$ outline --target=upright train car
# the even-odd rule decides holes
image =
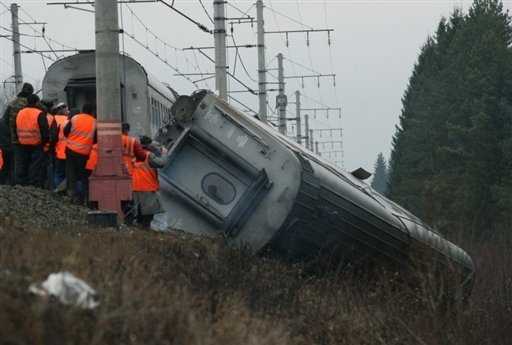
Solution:
[[[155,224],[162,228],[173,228],[208,236],[226,236],[236,243],[248,243],[256,250],[271,249],[282,254],[303,257],[323,253],[335,259],[364,257],[387,263],[406,264],[415,253],[426,253],[426,260],[434,259],[438,265],[455,266],[462,270],[465,282],[469,285],[474,268],[471,258],[459,247],[441,236],[412,214],[375,191],[367,184],[287,138],[260,121],[240,112],[210,92],[202,91],[189,96],[180,96],[172,109],[173,121],[158,133],[157,139],[170,148],[168,165],[160,171],[161,191],[167,213],[155,216]]]
[[[169,118],[170,109],[177,97],[177,93],[150,74],[137,61],[126,55],[120,54],[121,109],[123,122],[131,123],[131,135],[155,135],[159,127],[163,125],[165,120]],[[44,77],[42,87],[43,97],[68,104],[70,108],[80,108],[86,103],[96,103],[95,51],[82,51],[77,54],[60,59],[51,65]]]

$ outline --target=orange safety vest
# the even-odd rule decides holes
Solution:
[[[3,167],[3,163],[4,165],[3,158],[3,153],[1,148],[0,150],[0,171]]]
[[[20,110],[16,118],[16,125],[18,138],[21,145],[37,145],[42,143],[40,128],[38,122],[38,117],[41,112],[41,109],[31,107],[27,107]]]
[[[89,155],[93,146],[95,130],[96,130],[96,120],[92,115],[86,114],[81,114],[74,115],[71,119],[71,130],[67,138],[66,143],[66,147],[76,153],[83,155]]]
[[[89,157],[89,159],[87,160],[85,169],[88,170],[93,171],[96,167],[98,160],[98,144],[94,144],[92,147]]]
[[[56,158],[62,160],[66,159],[65,151],[66,145],[66,138],[64,134],[64,128],[66,125],[68,121],[68,117],[65,115],[55,115],[55,120],[57,123],[58,128],[59,126],[58,140],[56,144]]]
[[[125,165],[130,176],[131,175],[132,175],[134,167],[135,157],[134,153],[133,153],[135,138],[129,136],[125,134],[122,134],[121,140],[122,139],[123,154],[122,158],[123,162]]]
[[[159,183],[157,169],[151,167],[149,163],[149,152],[147,152],[146,159],[142,162],[135,162],[132,177],[132,188],[133,192],[145,192],[158,191],[160,186],[159,187]]]
[[[55,120],[55,118],[53,114],[49,113],[47,113],[46,118],[47,116],[48,127],[50,131],[51,126]],[[48,152],[50,148],[50,142],[46,143],[43,150],[45,151],[43,152]]]

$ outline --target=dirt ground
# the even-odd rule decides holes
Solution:
[[[91,210],[84,207],[72,205],[64,201],[62,197],[55,195],[50,191],[32,187],[10,186],[0,185],[0,224],[17,227],[22,227],[32,226],[46,228],[53,228],[57,230],[62,227],[75,225],[82,226],[87,224],[87,212]]]

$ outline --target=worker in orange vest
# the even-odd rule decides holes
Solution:
[[[89,177],[95,169],[97,165],[98,161],[98,145],[96,142],[92,147],[91,152],[85,166],[87,177]]]
[[[144,161],[146,158],[146,154],[140,143],[136,138],[129,136],[130,127],[129,123],[122,123],[122,140],[123,154],[122,158],[125,166],[129,175],[131,176],[133,171],[134,163],[137,161]]]
[[[41,178],[43,153],[43,147],[49,140],[49,134],[48,121],[44,112],[42,111],[39,96],[32,94],[27,97],[27,106],[19,111],[16,117],[15,126],[17,138],[20,145],[18,154],[15,158],[15,184],[28,185],[39,186]]]
[[[144,227],[149,228],[154,214],[165,212],[161,198],[158,192],[160,188],[157,169],[162,168],[166,165],[168,160],[167,149],[160,144],[151,140],[152,139],[144,135],[141,139],[141,144],[146,153],[146,159],[141,162],[135,162],[132,177],[132,188],[133,192],[135,217],[138,223]]]
[[[2,169],[4,164],[3,157],[3,153],[1,148],[0,151],[0,172]]]
[[[76,193],[80,196],[79,199],[84,199],[87,207],[86,188],[88,185],[87,181],[92,173],[95,169],[97,165],[98,161],[98,145],[96,142],[92,147],[89,157],[86,163],[84,177],[77,182]]]
[[[73,116],[64,128],[64,134],[66,137],[66,147],[65,151],[66,159],[65,167],[67,184],[67,195],[70,202],[74,203],[81,204],[81,200],[77,199],[76,186],[78,181],[85,178],[85,167],[94,143],[96,142],[96,132],[95,105],[87,103],[83,105],[82,112]],[[87,198],[88,187],[86,182],[85,191],[85,197]]]
[[[55,121],[57,125],[57,141],[55,147],[55,156],[54,163],[53,178],[52,183],[54,188],[58,186],[65,178],[65,158],[66,138],[64,135],[64,128],[68,121],[70,117],[70,113],[69,109],[67,105],[61,102],[55,108],[56,112],[55,117]]]

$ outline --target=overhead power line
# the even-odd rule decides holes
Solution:
[[[238,78],[233,75],[232,73],[228,72],[227,73],[228,75],[243,86],[244,87],[251,93],[254,95],[255,95],[259,94],[255,90],[248,86],[242,81]],[[200,50],[198,51],[209,60],[214,63],[216,62],[210,57]]]
[[[213,34],[213,30],[208,29],[206,26],[196,21],[173,6],[173,5],[170,5],[166,2],[162,0],[157,0],[157,1],[162,3],[179,14],[187,19],[197,25],[197,27],[203,31],[208,33]],[[173,3],[174,4],[174,0]]]
[[[23,33],[19,33],[20,36],[33,38],[37,38],[44,37],[41,35],[27,34]],[[12,29],[6,27],[0,26],[0,28],[9,32],[12,34]]]
[[[20,46],[28,50],[28,52],[33,53],[35,53],[39,55],[52,61],[56,61],[56,59],[55,59],[50,56],[44,55],[44,54],[25,45],[19,42]],[[12,42],[14,42],[15,41],[11,38],[6,36],[1,36],[1,38],[5,38]]]
[[[188,74],[183,72],[178,68],[169,64],[168,47],[174,50],[176,54],[180,52],[184,54],[184,60],[196,70],[202,71],[196,57],[195,56],[196,66],[193,66],[187,56],[183,52],[183,50],[167,43],[159,37],[150,29],[144,23],[126,3],[124,7],[129,10],[132,17],[132,24],[131,33],[126,30],[126,28],[123,28],[123,34],[131,39],[160,60],[169,67],[176,72],[177,75],[185,78],[197,88],[199,88],[197,82],[204,80],[193,80],[188,78]],[[140,39],[136,37],[135,29],[133,26],[134,21],[138,22],[142,27],[146,34],[146,42],[144,42]],[[155,41],[155,47],[154,51],[150,46],[147,34],[151,35],[151,39]],[[159,48],[159,43],[163,44],[163,53]]]
[[[213,22],[214,24],[214,21],[212,17],[211,17],[209,13],[206,9],[202,1],[203,0],[199,0],[200,3],[204,11],[210,20],[212,24]]]
[[[211,58],[206,55],[201,49],[211,49],[208,47],[203,47],[199,49],[201,55],[199,58],[194,51],[193,59],[189,54],[185,54],[184,49],[175,47],[165,42],[146,26],[143,27],[146,32],[146,39],[143,38],[144,34],[140,29],[132,30],[131,34],[125,31],[124,34],[131,38],[134,42],[148,51],[177,73],[178,76],[184,77],[197,88],[199,83],[205,82],[212,77],[207,72],[207,67],[205,59],[214,62]],[[317,72],[313,66],[310,52],[310,67],[305,66],[293,61],[292,53],[288,48],[288,35],[299,33],[305,37],[309,47],[309,36],[314,32],[326,31],[328,36],[328,42],[330,45],[330,32],[335,30],[329,29],[325,29],[317,30],[310,26],[303,23],[298,1],[297,4],[298,16],[293,16],[298,20],[277,11],[272,8],[272,1],[268,0],[266,8],[270,10],[274,16],[274,20],[276,15],[280,17],[279,22],[282,24],[284,18],[300,25],[300,30],[286,30],[280,31],[277,19],[276,24],[278,31],[270,31],[264,32],[269,34],[276,33],[280,33],[282,40],[286,35],[286,40],[288,52],[286,59],[292,64],[289,68],[294,71],[284,78],[289,79],[302,79],[304,84],[304,78],[311,78],[332,77],[336,86],[334,73],[325,74]],[[231,55],[231,61],[234,62],[233,70],[227,74],[248,91],[256,95],[258,94],[257,90],[249,86],[256,81],[251,75],[250,71],[247,64],[247,54],[241,54],[241,48],[252,48],[258,46],[249,44],[244,46],[240,46],[236,44],[236,38],[232,33],[233,46],[227,46],[235,49],[235,55]],[[188,20],[205,32],[212,33],[208,28],[190,15],[180,9],[179,2],[166,0],[119,0],[118,3],[127,5],[141,3],[156,3],[160,2]],[[43,37],[50,50],[38,50],[38,54],[44,57],[54,61],[53,56],[57,57],[57,54],[65,51],[65,49],[55,49],[54,42],[49,41],[51,39],[44,35],[39,36],[33,36],[36,38]],[[57,2],[49,3],[49,5],[64,5],[66,9],[72,6],[80,6],[84,5],[94,7],[94,1],[77,0],[75,1],[70,1],[64,2]],[[227,2],[225,4],[241,14],[235,13],[246,20],[253,20],[248,13],[256,5],[252,3],[246,11],[242,10]],[[205,6],[206,2],[199,0],[199,5],[209,18],[206,20],[198,6],[194,13],[198,14],[208,25],[208,21],[215,22]],[[297,66],[311,71],[314,75],[307,74],[302,76],[298,75],[295,72]],[[329,47],[331,73],[333,71],[333,59],[331,51]],[[201,79],[186,77],[193,75],[187,72],[198,72],[197,74]],[[143,23],[135,14],[131,9],[133,20]],[[178,61],[182,58],[183,53],[183,64],[178,65]],[[271,65],[274,61],[275,57],[265,65]],[[317,102],[303,94],[307,103],[309,99]],[[271,112],[274,112],[272,107],[268,106],[268,101],[267,106]],[[27,53],[35,50],[28,48]],[[338,99],[336,93],[336,104],[338,104]],[[327,13],[325,13],[326,21],[327,28]],[[295,82],[289,82],[295,87]],[[252,81],[247,84],[248,78]],[[245,72],[240,71],[241,67]],[[324,1],[324,7],[326,7],[325,0]],[[272,73],[267,73],[272,77]]]
[[[328,48],[330,61],[330,65],[331,73],[334,73],[333,61],[334,61],[333,57],[331,43],[331,39],[329,35],[328,40]],[[326,0],[324,0],[324,12],[325,18],[326,28],[329,27],[328,21],[327,18],[327,7]],[[335,97],[336,107],[339,107],[338,96],[338,92],[336,86],[336,84],[334,84],[335,91],[334,93]]]
[[[167,62],[167,59],[162,58],[159,54],[157,54],[151,50],[148,46],[139,40],[133,35],[131,35],[125,32],[124,34],[125,34],[135,42],[145,49],[150,52],[157,58],[173,70],[177,72],[179,74],[183,76],[197,88],[197,86],[194,81],[187,77],[183,74],[176,68]]]
[[[319,107],[326,108],[332,108],[328,106],[310,97],[309,97],[305,94],[302,96],[309,100],[319,105]],[[336,109],[340,109],[342,108],[336,107]]]
[[[309,34],[311,33],[320,32],[327,32],[330,37],[330,32],[334,31],[334,29],[307,29],[305,30],[287,30],[279,31],[281,30],[275,31],[265,31],[265,34],[273,34],[277,33],[282,34],[284,33],[286,38],[286,46],[289,46],[289,34],[300,33],[306,33],[306,43],[308,47],[310,44]],[[329,41],[330,43],[330,38]]]
[[[285,18],[302,26],[307,27],[310,29],[314,29],[313,28],[305,24],[301,21],[297,21],[297,20],[279,12],[271,7],[268,9],[275,14],[277,14]]]
[[[46,34],[46,30],[45,25],[48,23],[44,22],[39,22],[34,19],[27,11],[25,11],[23,7],[19,7],[23,13],[25,13],[33,22],[31,23],[20,19],[19,17],[19,24],[22,25],[28,25],[33,31],[39,35],[39,36],[35,35],[31,35],[31,37],[44,37],[49,40],[50,43],[54,43],[59,45],[64,49],[79,50],[75,47],[72,47],[55,40],[47,35]],[[39,31],[39,30],[32,26],[36,24],[38,24],[43,25],[43,29]],[[30,36],[25,34],[21,33],[19,35]]]
[[[231,36],[233,43],[236,47],[235,64],[236,66],[236,60],[238,56],[238,58],[246,74],[253,82],[257,82],[257,80],[251,76],[246,67],[244,63],[240,54],[239,55],[239,50],[237,45],[235,41],[234,35],[231,35]],[[235,73],[235,70],[232,72]]]
[[[235,6],[231,3],[227,3],[227,5],[231,7],[237,11],[243,16],[249,18],[253,18],[247,14],[255,5],[253,2],[250,7],[245,11],[240,10],[239,8]]]
[[[117,0],[117,3],[122,4],[126,4],[149,3],[157,3],[159,2],[163,4],[174,11],[193,23],[201,30],[211,34],[213,31],[209,29],[204,25],[195,20],[183,12],[174,7],[174,0],[172,2],[172,4],[168,4],[166,1],[162,0]],[[72,2],[70,1],[68,2],[51,2],[46,4],[51,5],[62,5],[66,8],[70,8],[71,6],[84,5],[90,5],[94,6],[94,3],[91,1],[76,1]]]

